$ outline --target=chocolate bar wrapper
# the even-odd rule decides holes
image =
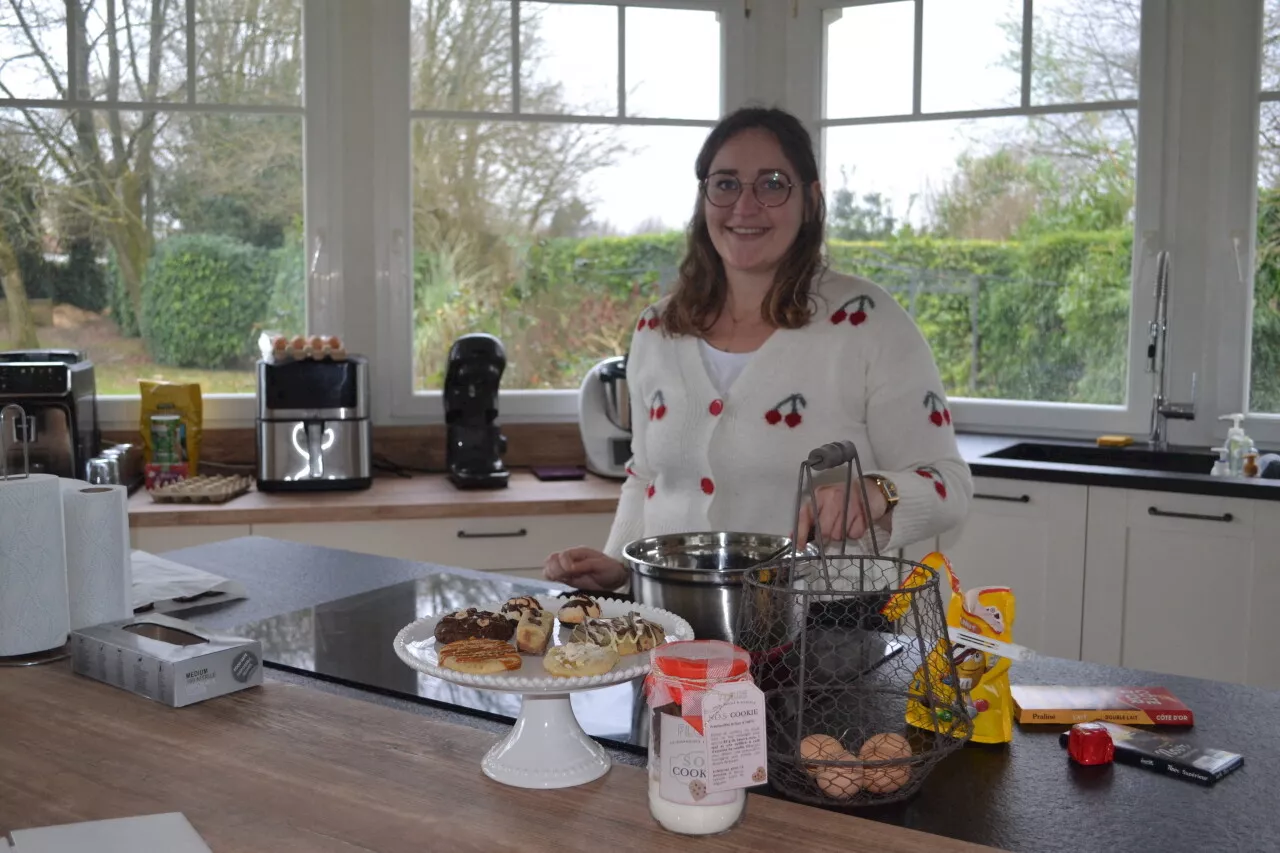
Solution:
[[[1144,768],[1209,787],[1243,765],[1243,755],[1217,749],[1200,747],[1182,738],[1103,721],[1096,721],[1107,728],[1113,739],[1116,761]],[[1059,737],[1061,747],[1068,747],[1069,732],[1062,732]]]

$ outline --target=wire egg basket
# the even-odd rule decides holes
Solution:
[[[788,798],[820,805],[850,807],[886,804],[913,797],[936,764],[967,741],[972,725],[966,706],[946,684],[958,684],[947,628],[938,572],[918,562],[880,554],[874,525],[869,525],[869,554],[849,554],[844,538],[833,550],[814,524],[816,555],[793,553],[770,560],[746,573],[736,642],[751,654],[754,681],[765,692],[769,784]],[[807,499],[814,519],[818,517],[814,473],[845,467],[845,495],[851,495],[855,468],[864,506],[870,506],[857,448],[850,442],[837,442],[815,449],[800,466],[792,541],[798,540],[801,509]],[[840,530],[848,530],[847,500]]]

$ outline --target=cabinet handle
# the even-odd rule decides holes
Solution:
[[[527,528],[521,528],[513,531],[482,532],[474,533],[461,529],[457,530],[457,537],[461,539],[505,538],[517,538],[527,536]]]
[[[1018,496],[1008,496],[995,494],[975,493],[973,498],[979,499],[1029,504],[1031,500],[1030,495],[1025,494]]]
[[[1152,516],[1168,517],[1230,523],[1234,518],[1232,513],[1225,513],[1218,515],[1179,512],[1162,510],[1154,506],[1148,507],[1148,514]]]

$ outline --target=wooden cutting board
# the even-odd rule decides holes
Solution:
[[[410,713],[268,679],[264,686],[180,709],[169,708],[72,674],[65,663],[0,672],[0,839],[13,829],[166,812],[183,812],[214,852],[435,851],[592,851],[631,849],[650,851],[822,850],[933,853],[990,849],[753,794],[743,824],[721,836],[693,840],[663,831],[648,814],[645,772],[616,764],[605,777],[585,786],[552,791],[523,790],[502,785],[483,776],[478,763],[495,736],[466,727],[435,722]]]

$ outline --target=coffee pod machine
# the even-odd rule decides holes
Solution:
[[[506,365],[505,351],[501,342],[492,335],[478,333],[465,335],[456,340],[449,352],[443,392],[446,429],[446,462],[450,481],[460,489],[492,489],[508,486],[509,473],[501,459],[506,451],[506,439],[496,422],[500,381]]]
[[[0,428],[11,431],[4,436],[9,471],[22,471],[24,452],[31,473],[43,473],[71,479],[84,479],[87,475],[89,460],[97,456],[102,443],[96,410],[96,383],[93,363],[81,352],[59,349],[30,349],[0,352],[0,408],[13,403],[21,406],[24,416],[6,418]]]
[[[372,431],[369,396],[369,374],[367,358],[353,354],[341,359],[260,360],[257,365],[256,474],[259,491],[316,491],[365,489],[372,485]]]

